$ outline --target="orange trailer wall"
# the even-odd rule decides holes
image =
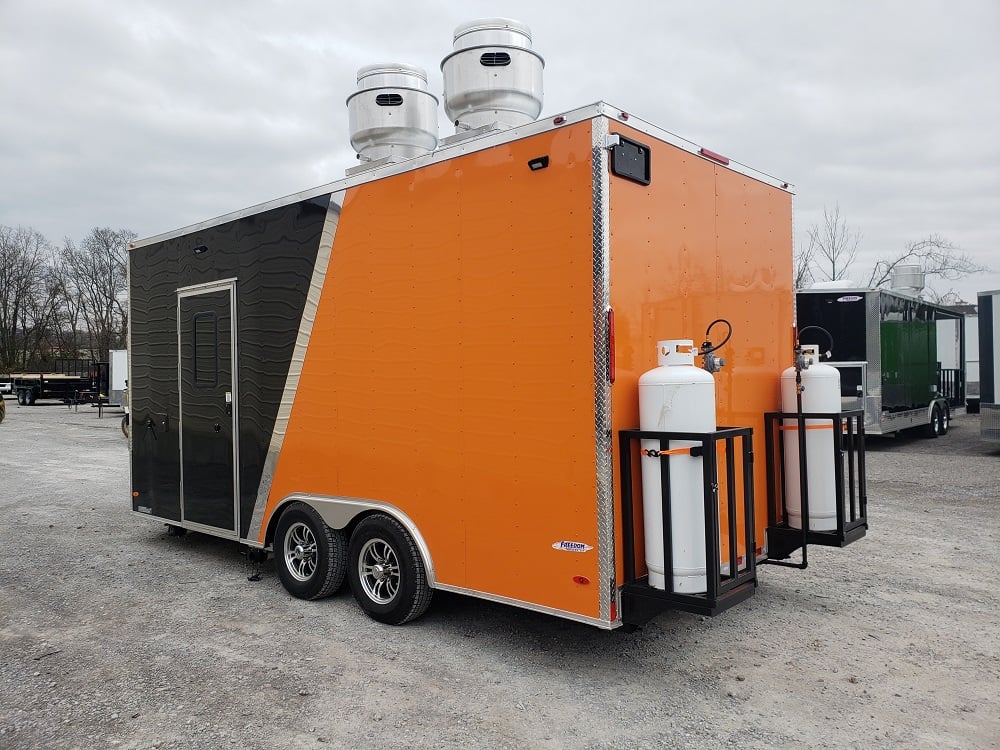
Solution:
[[[585,122],[355,187],[347,193],[289,425],[269,497],[265,520],[280,500],[295,492],[366,498],[392,503],[411,517],[429,545],[438,583],[533,603],[589,617],[599,617],[598,559],[596,549],[583,554],[554,550],[552,544],[566,539],[597,547],[594,378],[591,124]],[[550,167],[532,173],[527,161],[549,155]],[[594,583],[574,582],[579,575]]]
[[[717,425],[754,428],[756,546],[762,546],[767,524],[763,412],[779,410],[779,375],[792,361],[793,307],[791,194],[624,127],[614,125],[611,130],[651,147],[651,184],[646,186],[613,177],[610,181],[610,228],[611,304],[615,312],[617,377],[612,390],[614,431],[638,427],[638,377],[656,365],[655,341],[689,337],[699,346],[709,323],[722,317],[733,324],[732,338],[719,353],[728,363],[716,376]],[[637,539],[638,573],[644,571],[641,533]],[[718,324],[711,333],[717,345],[725,335],[726,327]],[[636,518],[641,518],[640,494],[636,493]]]

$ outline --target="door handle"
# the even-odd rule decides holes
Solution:
[[[218,433],[221,431],[221,424],[217,423],[216,422],[213,426],[215,432]]]

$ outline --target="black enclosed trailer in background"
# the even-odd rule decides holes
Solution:
[[[965,410],[964,316],[960,313],[896,290],[847,287],[803,290],[796,294],[797,322],[803,343],[818,344],[823,351],[831,350],[830,364],[840,371],[843,410],[864,409],[866,433],[878,435],[891,434],[903,429],[921,427],[932,437],[945,434],[952,416]],[[956,367],[942,367],[942,360]]]

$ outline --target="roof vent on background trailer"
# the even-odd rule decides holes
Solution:
[[[925,287],[925,274],[920,265],[900,265],[893,269],[890,281],[890,288],[893,290],[916,296],[920,294]]]
[[[454,51],[444,58],[441,65],[444,82],[444,103],[446,114],[456,125],[456,132],[492,125],[507,129],[531,122],[541,113],[543,99],[542,84],[543,58],[531,49],[532,41],[529,26],[514,20],[502,18],[486,18],[459,25],[454,32]]]
[[[388,63],[362,67],[357,74],[358,90],[347,99],[351,144],[369,168],[375,166],[372,162],[389,163],[429,153],[436,148],[438,141],[438,129],[437,98],[427,91],[427,74],[422,68],[400,63]]]

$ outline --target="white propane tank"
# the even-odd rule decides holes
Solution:
[[[665,458],[641,457],[646,561],[649,585],[662,590],[666,588],[665,574],[661,482],[661,463],[669,460],[671,535],[673,576],[672,591],[679,593],[702,593],[707,591],[703,465],[702,458],[680,453]],[[639,380],[640,430],[684,432],[711,432],[716,429],[715,384],[713,375],[694,365],[696,351],[692,340],[666,340],[658,342],[658,367],[643,374]],[[642,450],[660,450],[659,440],[642,440]],[[670,441],[669,449],[701,445],[692,441]]]
[[[809,529],[816,531],[836,530],[837,526],[834,445],[833,423],[827,420],[806,419],[807,488],[809,501]],[[807,413],[839,413],[841,409],[840,372],[834,367],[819,363],[819,346],[802,345],[802,355],[808,366],[801,371],[802,396],[802,412]],[[802,529],[799,447],[797,419],[784,419],[783,430],[785,493],[787,518],[790,528]],[[796,368],[790,366],[781,375],[781,402],[783,413],[797,413],[796,384]]]

